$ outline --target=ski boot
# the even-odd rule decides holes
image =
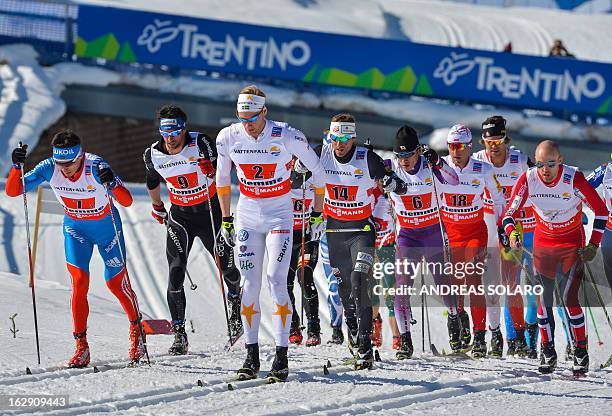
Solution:
[[[482,358],[486,356],[487,352],[487,347],[485,339],[486,331],[484,330],[474,330],[474,339],[473,346],[471,352],[473,358]],[[503,339],[502,342],[503,344]]]
[[[469,350],[470,344],[472,339],[470,329],[470,321],[469,316],[466,310],[462,310],[459,314],[459,318],[461,326],[461,349],[465,351]]]
[[[527,335],[529,342],[529,346],[527,352],[527,357],[530,359],[538,359],[537,347],[537,343],[538,327],[536,323],[532,324],[526,324]]]
[[[349,349],[353,350],[357,348],[358,346],[358,331],[357,327],[353,328],[349,327],[347,333],[347,340],[349,348]]]
[[[516,347],[516,340],[514,339],[507,339],[507,356],[513,356],[517,354]]]
[[[305,344],[307,347],[316,346],[321,344],[320,328],[320,324],[318,320],[308,321],[308,326],[307,333],[308,337]]]
[[[328,344],[334,344],[341,345],[344,341],[344,337],[341,326],[337,327],[332,327],[332,336],[330,340],[329,339]]]
[[[515,350],[515,354],[522,358],[526,357],[528,354],[528,350],[525,335],[525,330],[526,329],[522,328],[517,330],[516,331]]]
[[[410,332],[401,335],[401,344],[399,350],[396,354],[396,358],[399,360],[410,359],[414,351]]]
[[[138,320],[130,322],[130,333],[129,331],[130,340],[129,357],[132,364],[138,364],[140,360],[145,354],[145,350],[143,340],[145,336],[143,333],[141,337],[141,332],[140,325]]]
[[[243,326],[240,313],[241,304],[241,300],[240,295],[232,295],[228,294],[228,301],[230,312],[229,322],[230,330],[230,335],[232,339],[236,339],[242,334],[243,330]]]
[[[447,317],[447,325],[449,336],[449,341],[450,347],[453,353],[457,353],[460,352],[462,346],[461,337],[461,333],[460,322],[458,316],[449,314]]]
[[[289,342],[292,344],[299,345],[303,342],[303,337],[301,329],[299,325],[299,324],[295,325],[292,325],[290,330],[289,337]]]
[[[573,360],[573,371],[574,375],[583,375],[588,372],[589,362],[589,357],[586,346],[577,346],[574,351]]]
[[[248,380],[257,378],[259,371],[260,366],[259,355],[259,349],[258,344],[246,344],[247,356],[241,368],[237,372],[239,380]]]
[[[90,362],[90,352],[88,344],[86,337],[86,331],[79,333],[74,333],[73,335],[76,341],[76,350],[74,354],[70,359],[67,364],[68,368],[79,368],[86,367]]]
[[[266,377],[267,377],[270,382],[283,382],[287,380],[288,374],[288,359],[287,357],[288,347],[284,347],[276,346],[276,352],[275,357],[273,362],[271,370]]]
[[[543,374],[548,374],[552,373],[555,369],[557,364],[557,356],[553,342],[547,342],[542,345],[540,353],[540,364],[538,368],[538,371]]]
[[[492,334],[491,341],[490,349],[488,355],[495,358],[500,358],[503,354],[503,337],[499,326],[495,330],[491,329],[491,336]]]
[[[356,355],[355,356],[355,370],[372,369],[374,357],[371,340],[369,335],[361,336],[359,342],[359,347]]]
[[[173,325],[173,331],[175,335],[174,342],[167,352],[171,355],[184,355],[188,353],[188,349],[189,345],[183,321],[183,322]]]
[[[382,343],[382,319],[379,313],[373,320],[372,325],[373,330],[372,335],[372,342],[375,347],[381,347]]]
[[[399,350],[401,345],[401,336],[393,336],[392,349],[397,350]]]

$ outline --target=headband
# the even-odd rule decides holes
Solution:
[[[75,146],[64,148],[57,147],[53,147],[53,161],[61,163],[71,162],[77,159],[82,153],[80,144]]]
[[[262,110],[265,105],[265,97],[258,96],[253,94],[239,94],[237,102],[237,112],[248,112],[246,113],[254,112],[258,112]]]
[[[163,118],[161,119],[160,120],[160,125],[159,129],[162,130],[183,130],[185,127],[185,120],[181,118]]]
[[[347,136],[356,137],[356,131],[354,122],[330,122],[329,134],[337,136]]]

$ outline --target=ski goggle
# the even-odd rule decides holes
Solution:
[[[544,162],[537,161],[536,160],[535,165],[538,169],[544,168],[542,167],[554,168],[558,163],[557,161],[551,160],[552,161]]]
[[[472,145],[469,143],[449,143],[448,146],[449,149],[452,150],[456,151],[460,151],[468,149]]]
[[[329,132],[329,137],[332,141],[337,142],[341,142],[343,143],[348,141],[353,138],[353,136],[349,134],[347,135],[337,135],[330,133]]]
[[[503,136],[502,138],[496,139],[483,138],[484,142],[489,145],[494,146],[499,146],[505,143],[506,136]]]
[[[77,144],[76,146],[68,147],[67,148],[53,147],[53,159],[55,163],[59,164],[68,165],[72,163],[82,155],[81,146]]]
[[[180,135],[182,133],[183,129],[181,129],[170,131],[164,131],[160,129],[159,131],[161,136],[165,139],[167,139],[170,137],[176,137]]]
[[[262,110],[253,116],[249,118],[245,118],[241,117],[237,114],[236,115],[240,122],[245,123],[251,123],[257,121],[263,110]]]
[[[403,151],[398,152],[394,152],[395,156],[400,159],[410,158],[415,155],[418,151],[419,150],[418,148],[414,150],[409,152]]]

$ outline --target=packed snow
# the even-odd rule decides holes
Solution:
[[[330,414],[452,414],[456,415],[545,413],[608,414],[612,413],[612,370],[597,368],[612,353],[612,332],[606,326],[602,309],[593,309],[604,345],[598,345],[595,336],[590,332],[591,373],[577,381],[568,377],[570,364],[561,358],[558,371],[552,376],[539,375],[536,361],[516,358],[469,360],[441,359],[421,350],[421,307],[412,308],[418,323],[411,328],[416,351],[413,359],[402,362],[395,361],[384,308],[382,314],[385,324],[384,343],[380,351],[382,358],[371,371],[351,372],[341,362],[350,355],[346,346],[332,346],[325,344],[331,335],[325,298],[326,286],[320,267],[315,275],[320,301],[324,344],[317,347],[291,346],[289,352],[291,377],[288,383],[265,386],[252,382],[237,383],[233,392],[226,386],[245,357],[241,340],[229,353],[222,350],[226,341],[225,326],[218,276],[211,259],[198,242],[194,245],[188,267],[199,288],[193,292],[186,287],[190,355],[171,357],[166,352],[173,338],[159,335],[147,338],[152,367],[125,368],[128,344],[128,322],[118,303],[105,287],[101,262],[95,252],[91,265],[89,336],[93,364],[101,371],[94,374],[92,368],[77,370],[60,369],[74,349],[70,312],[70,283],[63,259],[61,216],[42,214],[36,269],[36,286],[42,365],[37,367],[28,273],[22,199],[3,196],[1,221],[4,239],[0,256],[0,315],[3,323],[0,335],[0,395],[31,394],[69,394],[70,407],[49,414],[78,415],[90,413],[190,415],[195,414]],[[142,185],[130,185],[136,201],[132,207],[120,209],[125,231],[130,277],[146,318],[169,318],[165,297],[167,279],[164,228],[150,217],[150,204]],[[269,370],[274,353],[271,331],[271,301],[266,290],[262,290],[262,324],[260,334],[262,374]],[[447,348],[446,321],[441,308],[430,308],[432,342],[440,349]],[[557,351],[561,355],[565,347],[562,329],[557,329]],[[12,338],[8,317],[16,313],[17,338]],[[332,365],[329,375],[323,374],[323,366],[329,359]],[[29,194],[32,225],[35,195]],[[32,375],[25,375],[25,366],[32,368]]]

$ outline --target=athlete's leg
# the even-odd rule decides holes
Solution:
[[[184,282],[188,256],[194,240],[195,234],[190,225],[189,218],[184,218],[180,211],[171,208],[169,213],[168,222],[169,226],[167,232],[166,251],[169,268],[169,279],[167,293],[167,300],[172,319],[172,325],[176,324],[180,325],[184,323],[185,319],[186,299],[184,289]],[[180,252],[176,243],[177,241],[180,246]]]
[[[345,317],[350,331],[353,332],[357,329],[357,320],[354,300],[352,299],[351,282],[350,278],[353,266],[352,260],[347,237],[342,235],[348,233],[334,233],[327,236],[328,249],[330,262],[332,269],[337,280],[337,287],[341,302],[344,307]]]
[[[93,243],[83,234],[77,228],[78,222],[65,216],[63,227],[65,252],[67,268],[70,275],[72,284],[71,305],[73,324],[73,330],[75,334],[84,333],[87,328],[87,324],[89,309],[87,297],[89,286],[89,264],[93,250]]]
[[[274,305],[273,321],[275,342],[277,347],[287,347],[291,320],[293,310],[287,289],[287,284],[286,277],[290,262],[293,236],[290,223],[285,226],[280,225],[268,232],[265,238],[265,244],[268,255],[267,276],[270,292]]]
[[[331,326],[337,328],[342,326],[343,309],[342,302],[340,296],[338,279],[340,272],[338,268],[332,268],[329,258],[327,235],[324,234],[319,243],[319,248],[322,266],[327,280],[328,290],[327,301],[330,313],[330,318]]]
[[[300,325],[300,319],[296,306],[294,290],[294,285],[296,277],[296,273],[301,255],[301,241],[295,237],[297,233],[294,232],[289,269],[287,276],[287,286],[288,294],[290,298],[293,311],[291,323],[291,328],[296,330]],[[298,281],[300,284],[300,276],[298,275]],[[300,233],[300,239],[301,237],[301,231]]]
[[[355,304],[358,320],[359,343],[361,348],[363,342],[369,342],[371,338],[372,328],[372,311],[371,294],[370,290],[371,286],[370,282],[374,257],[375,232],[361,232],[349,239],[348,243],[353,264],[352,270],[350,276],[352,298]]]
[[[301,258],[301,247],[300,250],[300,255],[298,258],[298,265],[296,275],[298,280],[302,288],[305,303],[304,307],[307,318],[309,322],[315,320],[318,324],[319,320],[318,311],[319,305],[318,296],[318,292],[314,283],[314,272],[317,262],[319,246],[317,241],[310,241],[305,243],[304,264],[302,266]],[[303,266],[303,282],[301,282],[302,276],[302,268]]]

